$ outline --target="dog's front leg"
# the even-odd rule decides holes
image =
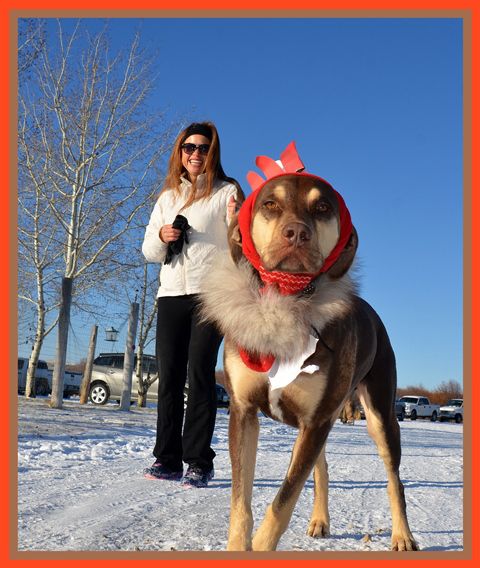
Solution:
[[[246,408],[241,403],[231,403],[229,427],[229,447],[232,470],[232,487],[229,536],[227,550],[232,551],[252,550],[252,540],[253,518],[251,509],[252,491],[259,431],[259,425],[256,408]]]
[[[267,509],[265,517],[253,540],[253,551],[264,551],[275,550],[281,536],[286,529],[301,491],[312,470],[320,450],[325,443],[331,425],[324,424],[321,429],[313,429],[301,427],[294,447],[292,457],[287,474],[273,502]]]
[[[330,521],[328,507],[328,482],[329,484],[328,468],[325,456],[325,445],[321,451],[315,464],[314,471],[314,505],[307,533],[307,535],[314,537],[325,537],[330,535]]]

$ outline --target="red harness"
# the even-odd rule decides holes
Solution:
[[[264,285],[263,291],[272,285],[276,285],[280,294],[287,295],[298,293],[304,290],[316,278],[322,273],[326,272],[336,261],[345,247],[352,233],[352,224],[350,214],[341,195],[325,180],[317,176],[301,171],[305,168],[297,153],[294,142],[291,142],[281,155],[281,163],[283,168],[275,161],[265,156],[257,156],[256,163],[266,176],[266,180],[254,172],[249,172],[247,177],[253,191],[242,205],[238,215],[239,230],[241,234],[243,254],[257,271]],[[262,266],[260,258],[251,237],[252,212],[259,193],[266,182],[286,175],[306,176],[318,180],[327,185],[332,189],[338,201],[340,222],[340,234],[338,242],[325,261],[318,273],[291,273],[279,271],[268,271]],[[273,364],[275,357],[270,354],[259,354],[247,352],[243,347],[238,349],[243,362],[251,369],[260,372],[267,372]]]

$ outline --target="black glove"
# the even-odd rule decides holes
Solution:
[[[180,214],[177,215],[172,224],[172,227],[181,231],[179,238],[175,241],[168,242],[167,252],[164,264],[170,264],[174,255],[181,254],[184,242],[189,243],[187,230],[191,228],[188,222],[187,218]]]

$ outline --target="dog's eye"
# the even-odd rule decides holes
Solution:
[[[269,211],[276,211],[280,210],[280,208],[278,204],[274,201],[268,200],[270,201],[266,201],[263,205],[263,207]]]
[[[331,207],[329,203],[325,201],[320,201],[315,204],[315,208],[314,209],[316,213],[327,213],[331,211]]]

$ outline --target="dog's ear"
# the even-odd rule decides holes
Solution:
[[[242,247],[242,239],[241,234],[239,229],[238,218],[238,214],[235,214],[230,223],[228,229],[227,237],[231,255],[232,258],[236,265],[240,261],[243,256]]]
[[[336,261],[326,273],[333,279],[337,279],[343,276],[350,268],[355,256],[358,245],[358,235],[356,229],[352,226],[352,233],[345,247]]]

